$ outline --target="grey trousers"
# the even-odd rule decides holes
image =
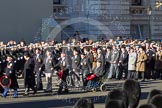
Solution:
[[[109,73],[107,77],[109,79],[113,77],[115,74],[115,77],[117,80],[119,73],[118,65],[116,64],[110,64]]]

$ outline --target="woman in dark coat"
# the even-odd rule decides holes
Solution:
[[[154,72],[155,76],[154,74],[154,79],[158,78],[162,79],[162,52],[159,47],[158,49],[157,47],[157,51],[155,57],[155,74]]]
[[[24,76],[24,80],[25,94],[23,95],[28,95],[28,91],[30,87],[34,92],[32,93],[35,94],[36,93],[35,82],[34,67],[34,59],[30,57],[29,53],[25,53],[24,56],[24,57],[26,61],[24,65],[24,71],[23,72]]]
[[[17,90],[19,88],[16,75],[15,70],[15,64],[14,64],[12,56],[8,55],[7,58],[7,63],[8,61],[6,68],[5,69],[5,73],[7,77],[7,78],[11,79],[11,85],[9,87],[5,87],[4,92],[3,91],[2,97],[6,97],[10,87],[12,89],[14,90],[14,98],[17,98],[17,93],[18,95]]]
[[[0,78],[3,76],[1,64],[1,59],[0,62]],[[0,93],[3,93],[4,91],[4,90],[0,84]]]

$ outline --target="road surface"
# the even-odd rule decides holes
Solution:
[[[30,94],[28,97],[24,97],[23,95],[24,91],[23,87],[20,87],[19,92],[19,98],[14,99],[13,97],[12,99],[12,89],[9,93],[9,97],[5,98],[0,97],[0,108],[71,108],[80,97],[86,97],[91,98],[95,105],[95,108],[104,108],[105,98],[109,91],[104,92],[98,91],[100,92],[87,92],[81,89],[77,88],[75,88],[71,89],[69,94],[57,95],[57,88],[56,86],[52,93],[45,93],[42,91],[40,91],[35,95]],[[141,81],[142,93],[140,103],[139,105],[143,104],[147,102],[147,97],[149,92],[153,89],[158,89],[162,90],[162,80],[148,80],[150,81],[142,82]],[[121,88],[124,81],[111,81],[111,83],[107,87],[112,89],[115,88]],[[18,81],[22,83],[22,81],[20,80]]]

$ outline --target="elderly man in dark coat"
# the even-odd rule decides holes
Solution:
[[[80,59],[81,61],[79,54],[78,55],[78,50],[76,49],[74,49],[73,54],[74,56],[72,58],[72,76],[74,84],[76,87],[80,86],[80,74],[79,76],[80,72]]]
[[[87,89],[90,89],[97,90],[97,86],[99,85],[99,81],[103,75],[104,71],[103,72],[102,61],[98,60],[96,66],[92,71],[94,73],[92,73],[86,76],[88,77],[85,79],[89,80],[87,85]]]
[[[25,93],[24,95],[28,95],[29,88],[30,88],[34,91],[33,94],[35,94],[36,93],[35,82],[34,65],[34,59],[30,57],[30,54],[26,52],[24,55],[24,57],[26,61],[24,65],[24,72],[23,70],[24,75],[24,79]]]
[[[118,61],[120,56],[120,54],[119,50],[118,50],[116,45],[112,46],[112,51],[110,60],[110,64],[109,73],[107,78],[110,79],[114,78],[113,77],[114,75],[116,79],[118,79],[119,71],[118,65]]]
[[[123,45],[121,48],[121,51],[118,64],[119,69],[119,73],[118,77],[119,81],[122,77],[123,79],[127,78],[128,62],[128,53]]]
[[[82,53],[81,56],[81,66],[82,76],[83,82],[83,86],[86,86],[87,85],[86,76],[92,71],[90,62],[87,57],[86,57],[84,53]]]
[[[67,84],[66,79],[69,73],[69,66],[70,68],[68,61],[68,59],[64,52],[62,52],[60,57],[62,57],[58,60],[60,61],[55,65],[55,67],[59,67],[60,71],[58,74],[59,78],[61,78],[61,83],[60,81],[59,87],[58,94],[61,94],[62,92],[63,87],[65,89],[64,92],[67,93],[68,93],[68,88]]]
[[[41,79],[42,71],[42,67],[41,69],[43,62],[43,57],[41,53],[41,50],[37,48],[35,51],[34,61],[35,63],[34,72],[36,73],[37,77],[37,82],[36,86],[37,90],[43,90],[42,77]]]

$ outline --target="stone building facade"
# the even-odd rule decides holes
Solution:
[[[92,37],[96,39],[105,38],[109,38],[119,36],[126,38],[148,39],[162,39],[162,7],[157,9],[156,7],[155,9],[155,4],[156,0],[53,0],[53,9],[54,15],[53,15],[56,22],[60,23],[69,20],[70,22],[70,19],[79,17],[80,18],[84,18],[82,19],[86,21],[78,21],[78,23],[75,23],[65,24],[61,33],[63,40],[65,37],[69,37],[73,35],[74,31],[79,31],[83,36]],[[162,3],[162,0],[157,0],[161,1]],[[94,23],[91,22],[94,21]]]

